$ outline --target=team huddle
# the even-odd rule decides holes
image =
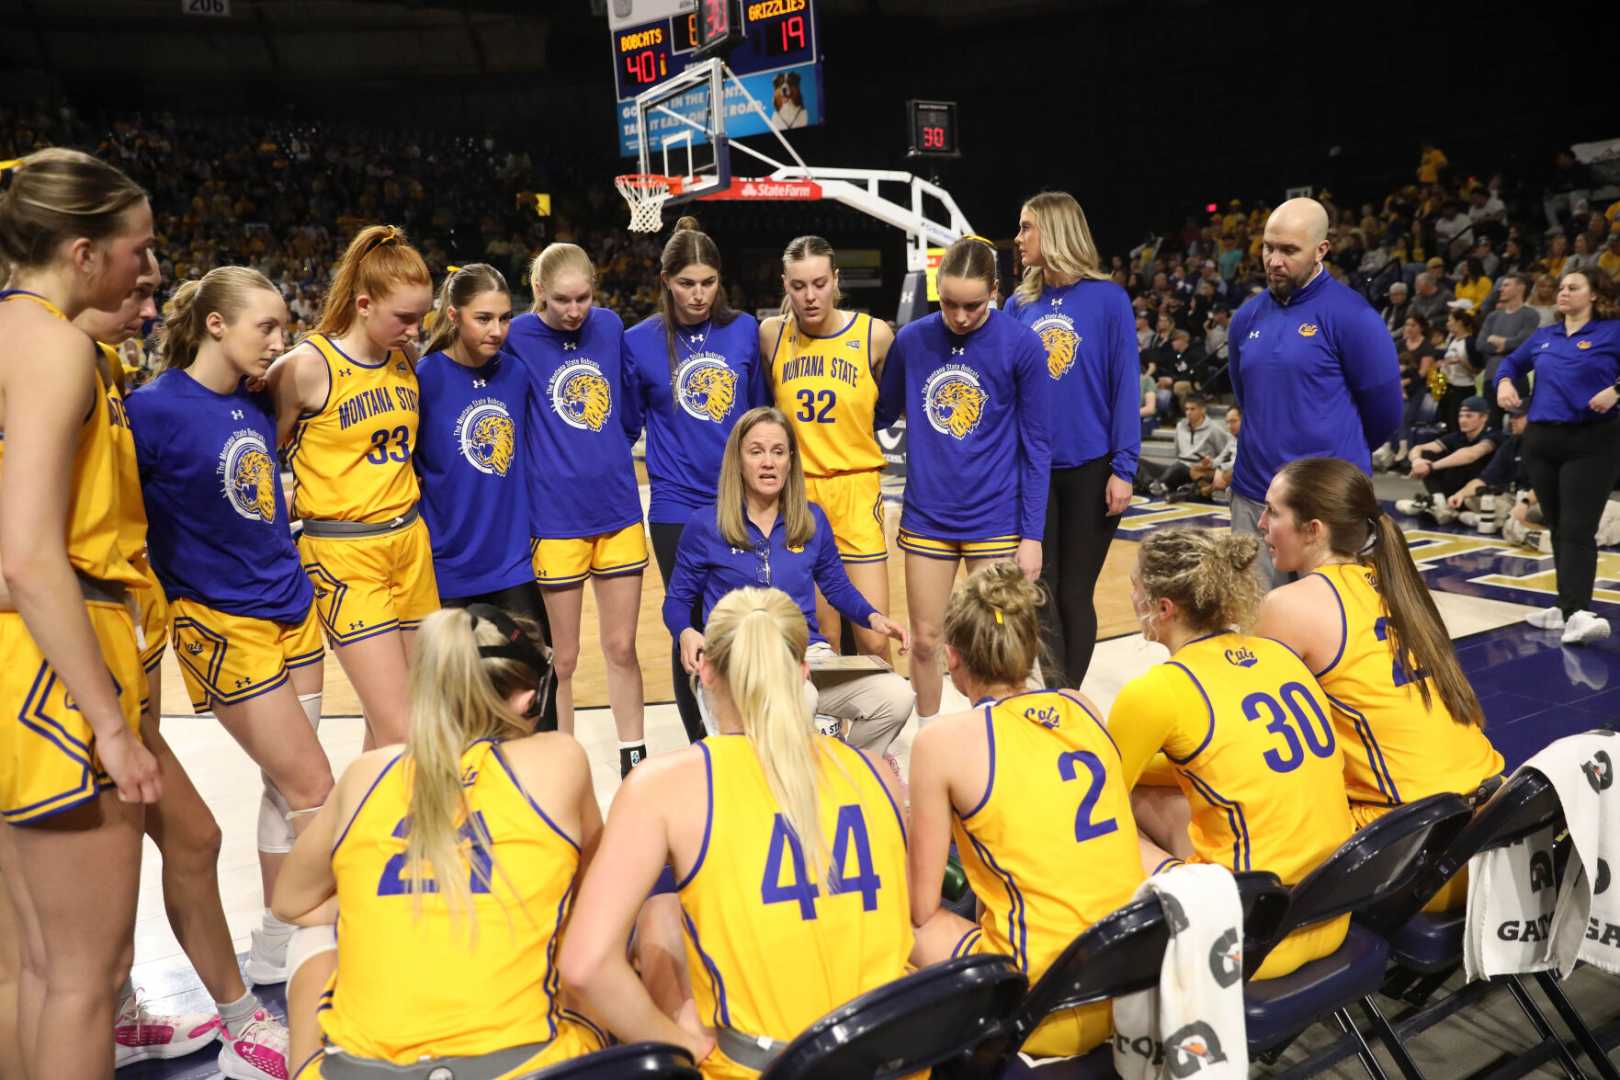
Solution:
[[[1129,900],[1145,877],[1185,861],[1272,872],[1292,884],[1388,809],[1442,791],[1470,794],[1503,770],[1429,592],[1363,470],[1332,457],[1294,459],[1271,478],[1254,537],[1214,529],[1166,528],[1140,544],[1129,589],[1141,631],[1171,656],[1124,687],[1106,715],[1079,691],[1097,633],[1091,594],[1136,469],[1140,389],[1129,301],[1102,272],[1079,204],[1061,192],[1036,195],[1019,213],[1024,277],[1003,308],[993,248],[974,236],[951,245],[939,266],[940,312],[899,328],[841,307],[835,250],[819,237],[797,237],[783,251],[783,313],[760,321],[727,305],[718,245],[686,217],[662,250],[659,313],[632,327],[594,303],[589,253],[557,242],[533,259],[533,310],[514,315],[509,283],[486,263],[453,268],[436,292],[426,262],[393,226],[363,228],[342,257],[316,331],[284,352],[285,300],[257,270],[223,266],[180,286],[164,306],[158,376],[126,395],[115,348],[154,316],[159,277],[146,194],[119,170],[71,150],[26,157],[1,192],[0,594],[0,877],[0,1045],[0,1073],[96,1077],[157,1050],[87,1038],[140,1015],[127,983],[143,830],[160,846],[170,921],[220,1014],[168,1033],[164,1054],[220,1043],[226,1077],[352,1077],[372,1063],[512,1078],[623,1040],[683,1045],[709,1077],[752,1077],[824,1013],[917,967],[980,951],[1009,955],[1034,982],[1077,934]],[[219,828],[162,736],[158,665],[171,643],[195,712],[210,712],[264,773],[257,841],[266,909],[246,965],[248,983],[288,982],[288,1031],[267,1014],[237,969],[214,877]],[[593,588],[623,780],[603,824],[584,751],[572,737],[585,582]],[[663,582],[677,705],[691,747],[648,759],[636,635],[649,538]],[[891,619],[878,431],[906,418],[908,472],[900,528],[908,620]],[[364,752],[336,777],[318,738],[325,650],[333,651],[365,712]],[[1031,1054],[1077,1055],[1110,1036],[1107,1003],[1050,1015],[1024,1045]],[[1270,954],[1256,978],[1280,977],[1340,946],[1349,917],[1298,931]],[[971,922],[941,904],[941,884],[954,851],[979,902]],[[856,650],[879,660],[829,676],[846,620]],[[891,749],[914,711],[920,725],[905,774]],[[1255,564],[1262,552],[1294,581],[1264,594]],[[644,517],[631,449],[644,433],[650,501]],[[945,677],[973,708],[941,714]],[[911,657],[909,681],[886,663],[894,646]],[[283,457],[294,478],[291,514],[279,479]]]

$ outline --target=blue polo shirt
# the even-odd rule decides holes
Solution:
[[[1536,378],[1527,416],[1530,422],[1577,424],[1612,421],[1620,416],[1620,408],[1612,408],[1605,414],[1594,413],[1589,404],[1594,395],[1615,383],[1620,374],[1620,319],[1591,320],[1573,334],[1566,334],[1562,319],[1538,329],[1498,367],[1498,380],[1518,378],[1533,371]]]
[[[825,641],[816,621],[815,596],[817,587],[839,613],[865,627],[876,610],[850,582],[824,512],[815,503],[809,504],[815,530],[805,547],[788,547],[784,520],[780,513],[768,539],[744,514],[750,546],[736,549],[720,534],[713,506],[695,511],[683,530],[662,611],[665,624],[677,641],[682,631],[691,627],[690,616],[694,601],[701,596],[704,622],[720,599],[733,590],[748,587],[774,588],[785,592],[804,613],[812,643]]]
[[[1229,373],[1238,404],[1243,409],[1243,430],[1234,467],[1233,486],[1240,496],[1262,502],[1274,474],[1289,461],[1321,455],[1345,460],[1371,474],[1370,448],[1382,444],[1396,428],[1403,412],[1399,368],[1395,347],[1379,315],[1360,295],[1338,282],[1324,269],[1283,303],[1266,290],[1249,299],[1233,316],[1229,339]]]

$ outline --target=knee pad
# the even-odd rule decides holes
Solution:
[[[294,839],[294,834],[288,818],[290,808],[285,799],[268,778],[264,776],[261,803],[258,820],[257,843],[259,852],[270,854],[285,854],[290,852]]]
[[[303,963],[324,952],[333,952],[337,950],[336,926],[331,924],[312,927],[296,927],[287,943],[287,978],[290,983]]]

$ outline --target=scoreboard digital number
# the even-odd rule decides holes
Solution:
[[[697,45],[697,57],[702,58],[725,51],[738,42],[742,37],[736,17],[735,0],[698,0],[696,11],[688,17],[694,28]]]
[[[951,102],[911,100],[907,102],[909,120],[910,140],[908,156],[913,157],[955,158],[961,156],[958,141],[957,103]]]

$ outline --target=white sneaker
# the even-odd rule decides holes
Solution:
[[[1502,526],[1502,535],[1505,540],[1516,545],[1524,545],[1527,530],[1524,524],[1516,518],[1510,515]]]
[[[244,977],[255,986],[283,983],[287,980],[287,945],[291,935],[260,929],[251,930],[251,948],[244,967]]]
[[[1561,639],[1562,645],[1581,645],[1606,638],[1611,634],[1609,621],[1583,609],[1571,615],[1565,624]]]
[[[1524,621],[1536,628],[1546,630],[1562,630],[1565,626],[1565,620],[1560,608],[1553,606],[1532,613],[1525,617]]]
[[[1459,518],[1459,512],[1451,508],[1444,497],[1433,499],[1427,510],[1428,515],[1439,524],[1443,525],[1451,523]]]
[[[1429,494],[1420,494],[1408,499],[1402,499],[1395,502],[1397,512],[1409,516],[1418,516],[1429,509],[1432,499]]]
[[[287,1058],[289,1047],[288,1029],[261,1008],[234,1033],[226,1032],[217,1064],[222,1075],[230,1080],[287,1080],[289,1073]]]
[[[186,1056],[201,1049],[219,1037],[223,1029],[218,1015],[199,1013],[164,1015],[150,1011],[137,992],[124,999],[115,1022],[115,1067],[156,1059],[166,1060]]]
[[[1372,466],[1379,471],[1387,471],[1393,464],[1395,460],[1395,451],[1388,443],[1372,453]]]
[[[1477,528],[1481,528],[1481,513],[1473,511],[1461,511],[1458,516],[1459,523],[1466,527]]]

